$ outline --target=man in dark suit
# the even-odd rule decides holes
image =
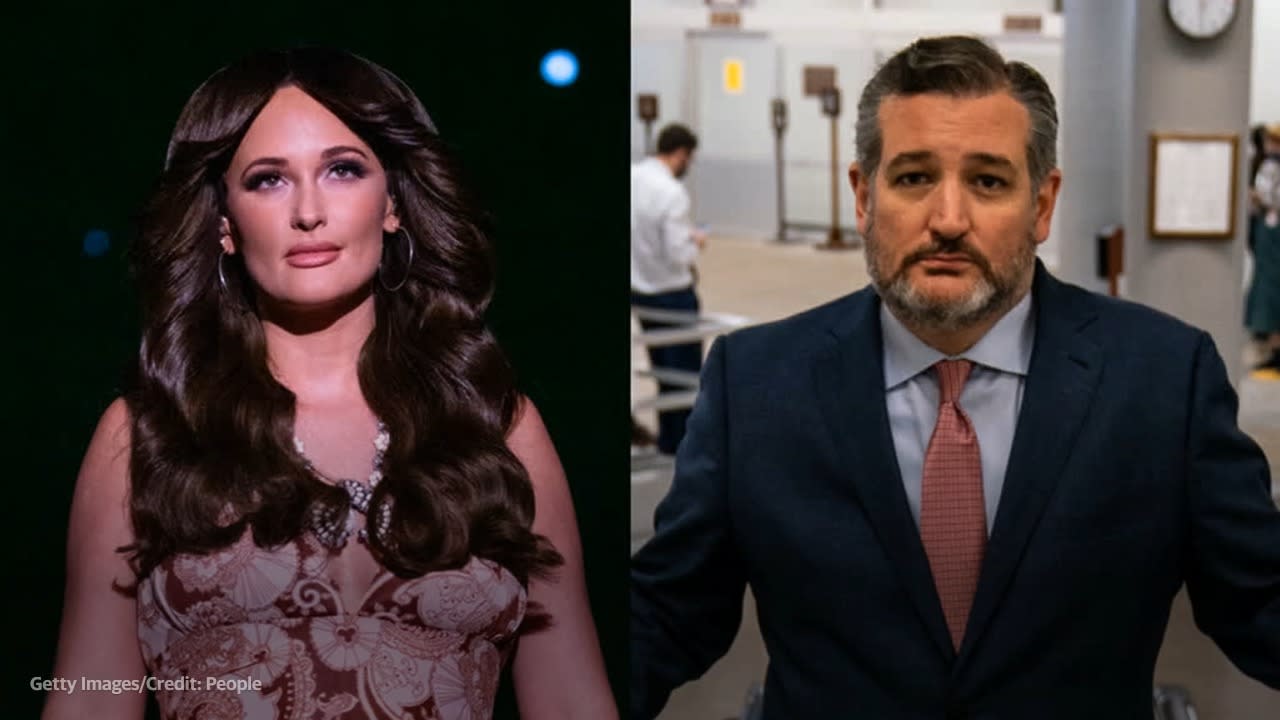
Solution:
[[[1154,310],[1087,292],[1054,279],[1035,258],[1035,246],[1046,239],[1061,179],[1054,157],[1057,123],[1053,97],[1040,75],[972,38],[922,39],[890,59],[869,82],[858,105],[857,162],[850,171],[873,286],[794,317],[722,337],[711,348],[670,493],[656,510],[656,536],[632,558],[632,718],[654,717],[675,687],[700,675],[727,650],[740,625],[744,588],[751,585],[770,662],[764,693],[765,718],[1150,718],[1154,666],[1175,594],[1186,582],[1198,624],[1245,673],[1280,689],[1280,516],[1270,496],[1270,473],[1260,449],[1236,427],[1237,399],[1209,335]]]

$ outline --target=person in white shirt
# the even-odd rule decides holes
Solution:
[[[673,124],[662,129],[657,140],[657,154],[633,165],[631,174],[631,302],[633,306],[679,311],[698,312],[700,305],[694,288],[695,280],[694,261],[706,242],[705,234],[695,229],[690,220],[690,199],[681,179],[687,172],[697,145],[697,137],[685,126]],[[699,372],[702,364],[702,343],[649,348],[650,366]],[[674,454],[684,433],[688,410],[659,412],[658,451],[667,454]],[[641,319],[641,325],[646,330],[663,327],[664,323]],[[659,382],[660,393],[675,390],[676,386]]]

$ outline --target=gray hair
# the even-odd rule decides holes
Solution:
[[[1033,190],[1038,189],[1041,183],[1056,166],[1056,143],[1058,124],[1055,100],[1044,78],[1033,67],[1021,62],[1007,62],[996,50],[981,39],[962,36],[922,38],[896,54],[880,67],[865,87],[858,102],[856,128],[856,151],[858,164],[868,179],[873,180],[881,160],[883,142],[878,113],[882,102],[888,96],[908,96],[927,93],[940,93],[958,97],[974,97],[1007,90],[1029,111],[1031,127],[1027,143],[1028,168]]]

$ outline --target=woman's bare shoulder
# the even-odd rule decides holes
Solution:
[[[99,420],[85,456],[80,475],[81,482],[87,481],[94,484],[105,482],[116,483],[126,480],[131,438],[131,421],[130,414],[126,401],[122,398],[116,398],[106,409]]]
[[[87,532],[91,535],[108,534],[115,541],[127,536],[127,513],[121,513],[128,496],[131,431],[130,413],[124,398],[117,398],[106,408],[99,421],[87,449],[77,478],[72,511],[72,532]]]

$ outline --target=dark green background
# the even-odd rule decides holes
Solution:
[[[162,165],[168,135],[187,96],[215,69],[253,49],[319,42],[352,50],[390,69],[413,87],[456,152],[495,220],[500,272],[491,323],[519,373],[521,387],[538,405],[560,452],[574,494],[595,618],[619,707],[625,707],[628,498],[626,208],[628,108],[628,4],[561,0],[547,3],[380,2],[259,4],[252,8],[210,3],[47,7],[7,22],[2,88],[4,246],[6,419],[4,433],[8,498],[5,531],[11,553],[7,622],[17,637],[6,645],[3,717],[36,717],[44,697],[28,688],[31,676],[51,677],[63,588],[66,521],[74,479],[94,425],[119,388],[121,373],[137,346],[137,320],[124,253],[134,229],[133,218]],[[538,61],[547,50],[562,47],[575,51],[583,67],[576,86],[553,89],[539,78]],[[85,256],[81,242],[90,228],[110,233],[110,251],[99,259]],[[500,717],[514,717],[509,691],[500,703]]]

